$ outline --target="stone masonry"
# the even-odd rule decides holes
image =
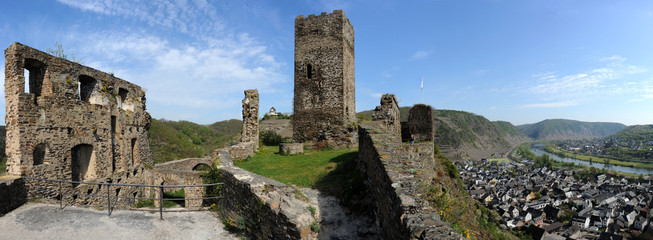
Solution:
[[[391,133],[398,138],[401,138],[401,130],[400,113],[396,98],[393,94],[384,94],[381,98],[380,103],[381,105],[376,107],[372,115],[373,121],[381,121],[384,125],[388,127]]]
[[[434,125],[433,110],[431,106],[423,104],[416,104],[411,108],[409,112],[408,123],[410,133],[414,138],[415,141],[434,141]]]
[[[107,73],[47,54],[19,43],[15,43],[5,50],[5,64],[6,136],[7,170],[8,174],[39,178],[93,182],[133,183],[146,165],[151,165],[153,161],[149,146],[148,130],[151,122],[151,117],[145,110],[145,92],[138,86]],[[67,184],[68,190],[88,194],[98,191],[100,187],[96,185],[87,185]],[[47,187],[45,182],[27,181],[26,186]],[[133,195],[127,188],[116,190],[116,195]],[[76,200],[83,202],[91,200],[81,197]]]
[[[244,90],[245,97],[242,102],[242,108],[243,126],[242,133],[241,142],[253,142],[255,146],[253,147],[258,150],[259,134],[259,121],[258,117],[259,103],[259,96],[258,91],[254,89]]]
[[[381,122],[373,122],[359,126],[359,153],[357,163],[357,167],[360,173],[365,176],[368,187],[374,200],[375,216],[382,232],[382,239],[463,239],[462,235],[452,228],[448,223],[441,220],[439,215],[419,193],[420,182],[424,182],[424,175],[420,175],[420,171],[425,171],[434,166],[433,142],[424,142],[412,144],[402,144],[396,136],[388,131],[387,127]]]
[[[349,145],[353,142],[350,136],[342,137],[343,131],[348,132],[348,127],[342,127],[356,121],[355,106],[354,29],[342,10],[335,10],[328,15],[325,11],[320,15],[298,16],[295,20],[295,45],[293,138],[295,142],[318,141],[328,141],[337,142],[349,140]],[[355,129],[350,128],[352,133]]]

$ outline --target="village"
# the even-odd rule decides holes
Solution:
[[[497,212],[503,218],[502,227],[514,229],[524,229],[535,239],[564,239],[568,238],[579,239],[620,239],[635,236],[648,227],[644,234],[649,238],[653,237],[653,224],[650,220],[653,214],[649,210],[653,203],[653,190],[650,176],[637,180],[624,178],[614,175],[597,173],[584,179],[578,177],[578,170],[552,169],[545,167],[535,167],[534,162],[526,161],[520,163],[509,161],[489,161],[484,159],[479,161],[466,161],[457,163],[461,176],[465,181],[465,187],[471,196]]]

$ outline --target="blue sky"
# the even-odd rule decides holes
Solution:
[[[653,124],[653,1],[553,1],[496,0],[388,1],[221,1],[199,0],[161,1],[60,0],[56,1],[0,1],[0,47],[6,48],[16,41],[43,50],[54,47],[56,42],[61,43],[67,51],[82,59],[82,64],[115,74],[146,89],[148,110],[154,118],[191,121],[204,124],[241,117],[241,102],[244,89],[257,88],[261,96],[261,112],[273,106],[280,112],[292,112],[294,44],[294,18],[343,8],[355,29],[356,79],[356,111],[374,109],[383,93],[395,93],[402,107],[420,103],[420,78],[424,78],[424,102],[438,109],[451,109],[472,112],[493,120],[505,120],[517,125],[555,118],[562,118],[586,121],[607,121],[628,124]],[[1,113],[4,117],[4,97]]]

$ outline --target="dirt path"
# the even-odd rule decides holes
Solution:
[[[110,217],[106,211],[68,206],[61,210],[58,205],[51,205],[39,203],[28,203],[0,218],[0,239],[127,239],[131,240],[144,239],[238,239],[224,230],[223,223],[209,211],[187,212],[163,212],[164,220],[160,220],[158,211],[153,213],[143,211],[115,210]]]
[[[320,219],[321,228],[318,235],[318,239],[380,239],[379,230],[374,220],[369,217],[351,214],[343,207],[338,199],[332,196],[320,194],[318,190],[305,188],[302,192],[308,197],[312,205],[318,206],[316,214]]]

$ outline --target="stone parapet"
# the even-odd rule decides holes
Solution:
[[[219,153],[221,161],[221,178],[223,183],[222,194],[223,198],[220,199],[220,206],[223,219],[234,227],[244,230],[246,235],[254,239],[316,239],[316,233],[311,231],[310,224],[316,220],[307,209],[310,204],[298,199],[302,198],[296,195],[298,191],[293,188],[274,180],[257,175],[234,166],[228,156],[228,152],[223,150]]]
[[[19,207],[27,201],[27,190],[25,186],[25,181],[19,176],[0,176],[0,215],[3,215]]]
[[[379,121],[359,126],[359,153],[357,165],[359,171],[366,177],[375,203],[376,215],[384,239],[459,239],[464,238],[457,231],[451,228],[449,224],[440,220],[440,216],[419,194],[419,183],[422,182],[421,174],[425,169],[432,168],[434,159],[433,142],[427,142],[402,145],[398,138],[392,133]]]

